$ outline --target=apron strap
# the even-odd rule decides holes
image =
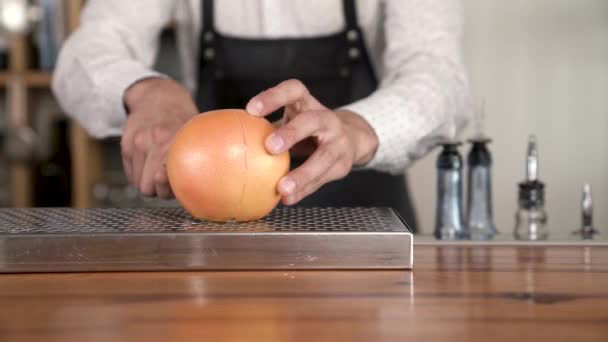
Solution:
[[[346,30],[357,30],[358,28],[357,15],[354,0],[344,0],[342,1],[343,5],[344,16],[345,18]]]
[[[212,0],[202,0],[202,8],[203,22],[202,33],[211,32],[214,30],[214,1]]]

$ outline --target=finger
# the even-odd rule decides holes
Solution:
[[[128,183],[134,184],[132,172],[132,159],[127,157],[123,154],[122,157],[123,168],[128,181],[130,182]]]
[[[137,185],[134,183],[132,163],[133,145],[132,136],[131,138],[130,130],[126,127],[123,134],[120,144],[121,148],[121,155],[123,166],[124,172],[130,184]]]
[[[269,153],[275,154],[279,154],[290,149],[297,143],[311,136],[317,132],[324,129],[328,120],[329,114],[325,111],[308,111],[295,116],[293,119],[282,126],[277,128],[273,133],[268,136],[265,142],[265,145]]]
[[[173,193],[170,186],[166,169],[166,165],[162,165],[160,169],[156,172],[155,177],[155,188],[157,196],[163,199],[169,199],[174,197]]]
[[[319,148],[300,166],[281,179],[278,185],[278,190],[282,196],[286,197],[295,194],[308,187],[312,183],[318,183],[322,177],[336,162],[340,157],[340,152],[335,150],[334,148],[324,146]]]
[[[175,197],[169,185],[169,183],[165,183],[163,184],[157,184],[156,187],[156,193],[159,198],[167,200]]]
[[[282,82],[277,85],[262,92],[251,99],[246,106],[246,110],[251,114],[257,116],[265,116],[277,110],[282,107],[293,104],[301,104],[303,110],[319,109],[324,108],[309,92],[305,85],[297,79],[291,79]]]
[[[142,151],[143,152],[137,152],[133,155],[132,162],[132,172],[133,184],[141,193],[141,187],[140,187],[142,175],[145,163],[146,158],[146,154]]]
[[[292,194],[284,197],[282,201],[284,205],[292,205],[296,204],[303,199],[308,196],[315,192],[324,185],[332,181],[344,178],[350,171],[351,168],[344,168],[344,166],[339,163],[335,163],[315,182],[310,182],[307,186]]]
[[[133,140],[134,151],[132,157],[132,173],[133,183],[143,194],[143,190],[141,186],[142,182],[143,173],[148,154],[151,147],[151,142],[150,135],[148,130],[147,130],[134,135]]]
[[[154,148],[150,150],[147,156],[142,173],[142,176],[140,182],[140,190],[143,195],[148,196],[153,196],[157,195],[156,188],[156,175],[161,168],[164,162],[164,155],[158,148]]]

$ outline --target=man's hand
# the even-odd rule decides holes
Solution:
[[[158,196],[162,198],[172,198],[173,194],[169,185],[166,168],[166,153],[175,134],[189,119],[198,113],[189,91],[175,81],[157,78],[149,78],[136,83],[127,90],[124,97],[129,113],[121,141],[122,158],[125,172],[130,182],[145,196]]]
[[[282,202],[287,205],[295,204],[327,183],[345,177],[349,173],[354,165],[363,165],[371,160],[378,146],[378,139],[373,130],[365,120],[355,113],[344,111],[332,111],[317,101],[299,80],[288,80],[259,94],[250,100],[245,109],[252,115],[265,116],[284,106],[285,113],[280,126],[266,139],[266,148],[270,153],[277,154],[290,149],[298,144],[299,150],[308,142],[313,148],[313,152],[305,163],[280,180],[277,190],[283,195]]]

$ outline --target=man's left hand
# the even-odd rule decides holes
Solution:
[[[312,153],[305,162],[280,180],[278,190],[282,196],[282,202],[286,205],[292,205],[314,192],[326,183],[343,178],[348,175],[354,165],[363,165],[371,160],[378,146],[378,138],[365,119],[355,113],[347,111],[334,111],[326,107],[313,97],[302,82],[292,79],[283,82],[274,87],[264,91],[252,98],[246,106],[246,111],[255,116],[265,116],[285,106],[284,116],[279,126],[266,140],[265,144],[268,151],[273,154],[278,154],[291,149],[295,146],[301,146],[303,142],[312,141],[314,146]]]

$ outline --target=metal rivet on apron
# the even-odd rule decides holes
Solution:
[[[354,47],[351,47],[348,52],[350,58],[352,59],[356,59],[360,56],[360,52],[358,48]]]
[[[358,32],[356,30],[352,29],[347,31],[347,39],[352,42],[356,41],[358,38]]]
[[[206,48],[204,51],[204,58],[207,60],[211,60],[215,57],[215,53],[214,49],[210,48]]]
[[[214,36],[213,32],[208,31],[204,33],[203,38],[205,42],[209,42],[213,41],[214,37]]]

